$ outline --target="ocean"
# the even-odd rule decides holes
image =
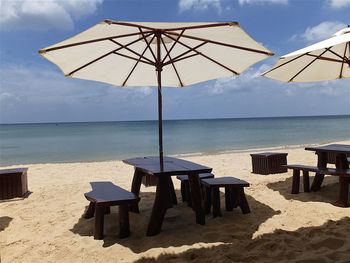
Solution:
[[[120,160],[125,158],[158,154],[158,121],[124,121],[120,122],[49,123],[35,124],[0,124],[0,166],[17,164],[72,162],[109,160]],[[200,153],[210,153],[224,151],[236,151],[250,149],[339,141],[350,139],[350,115],[342,116],[285,117],[263,118],[211,119],[189,120],[163,120],[163,143],[164,155]]]

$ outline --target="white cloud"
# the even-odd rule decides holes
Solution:
[[[341,22],[337,21],[325,21],[316,26],[312,27],[307,27],[307,28],[304,33],[300,34],[296,34],[291,37],[290,37],[289,41],[293,41],[300,40],[310,43],[312,43],[326,39],[332,37],[333,34],[342,29],[346,27],[347,27],[347,25]]]
[[[180,12],[182,12],[187,11],[192,9],[195,11],[204,11],[209,9],[210,8],[216,8],[219,14],[222,10],[221,4],[221,0],[179,0],[179,8]]]
[[[240,5],[249,4],[280,4],[285,5],[289,3],[289,0],[238,0],[238,1]]]
[[[329,5],[333,8],[337,8],[335,9],[342,8],[350,6],[350,0],[330,0],[329,3]]]
[[[81,18],[83,16],[91,14],[95,12],[98,5],[102,3],[104,0],[0,0],[0,29],[3,30],[27,29],[36,30],[61,29],[72,29],[74,26],[74,20]]]

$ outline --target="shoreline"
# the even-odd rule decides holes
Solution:
[[[205,152],[182,153],[176,154],[166,154],[166,156],[183,158],[190,157],[217,155],[227,154],[251,153],[267,151],[278,151],[283,150],[303,148],[309,146],[315,146],[327,144],[334,144],[341,143],[347,140],[343,141],[334,141],[311,143],[298,144],[284,145],[267,147],[257,148],[252,148],[232,150],[205,151]],[[113,159],[91,160],[82,160],[67,162],[50,162],[28,163],[23,163],[7,165],[0,165],[0,169],[6,169],[6,167],[19,166],[32,165],[55,164],[63,164],[86,163],[92,163],[107,162],[122,161],[123,159],[132,158],[130,157],[126,157],[121,159]]]

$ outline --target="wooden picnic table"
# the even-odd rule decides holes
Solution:
[[[146,157],[140,157],[123,160],[124,163],[135,166],[135,170],[132,183],[131,191],[139,197],[140,188],[143,176],[148,175],[157,177],[156,194],[151,216],[148,226],[147,235],[152,236],[158,234],[161,230],[162,223],[167,209],[172,207],[174,201],[174,191],[171,176],[187,174],[189,178],[190,187],[191,189],[192,207],[196,215],[196,223],[204,225],[205,223],[205,213],[201,203],[202,198],[201,195],[199,173],[210,173],[213,169],[208,167],[191,162],[176,158],[170,157],[164,157],[163,168],[160,164],[159,157],[151,156]],[[131,211],[135,212],[139,212],[138,206],[137,204],[131,207]]]
[[[322,169],[323,168],[327,168],[327,160],[329,153],[336,155],[336,169],[343,170],[349,169],[349,164],[347,160],[347,155],[350,154],[350,145],[338,144],[330,144],[330,145],[315,147],[306,147],[304,150],[315,151],[318,156],[318,160],[317,167]],[[343,207],[347,207],[348,197],[348,193],[350,178],[345,176],[339,176],[339,192],[338,199],[335,205]],[[316,173],[314,180],[311,187],[311,191],[316,191],[320,189],[322,183],[324,178],[324,174],[320,174]]]

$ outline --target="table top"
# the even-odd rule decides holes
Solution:
[[[210,173],[212,170],[212,168],[191,162],[176,158],[170,157],[164,157],[163,160],[164,166],[162,170],[161,170],[159,158],[158,156],[147,156],[145,157],[139,157],[123,160],[123,162],[127,164],[132,165],[136,168],[140,169],[144,172],[153,175],[157,176],[164,175],[178,175],[192,173]]]
[[[329,145],[322,146],[316,147],[306,147],[305,150],[316,151],[328,152],[339,153],[350,154],[350,145],[338,144],[331,144]]]

